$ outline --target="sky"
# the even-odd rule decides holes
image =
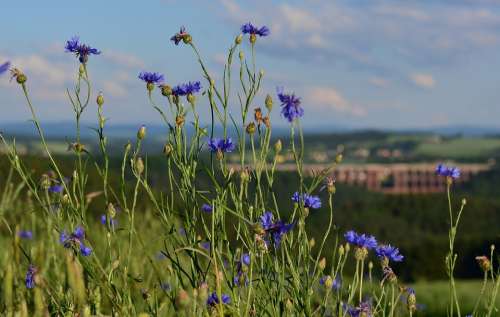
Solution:
[[[192,36],[214,78],[220,79],[226,54],[242,24],[250,21],[258,26],[267,25],[271,32],[269,37],[258,39],[256,46],[257,67],[265,72],[262,92],[255,100],[254,107],[263,106],[266,92],[275,95],[276,86],[282,86],[300,96],[306,113],[301,121],[305,127],[406,128],[424,128],[453,125],[463,125],[500,127],[500,53],[500,0],[419,0],[397,1],[381,0],[337,1],[329,0],[279,1],[259,0],[247,1],[227,0],[67,1],[3,0],[0,24],[0,63],[8,60],[26,73],[31,96],[42,122],[71,121],[73,113],[65,91],[74,87],[78,66],[77,58],[64,51],[65,41],[78,34],[81,41],[102,50],[101,56],[91,56],[88,66],[95,96],[101,90],[106,98],[105,112],[110,124],[159,124],[161,120],[148,101],[144,85],[136,77],[141,70],[164,73],[167,82],[172,85],[191,80],[199,80],[206,86],[192,50],[184,45],[175,46],[169,39],[183,24]],[[31,118],[20,89],[5,74],[0,79],[0,123],[25,122]],[[96,106],[91,104],[82,118],[86,122],[96,122]],[[277,125],[286,126],[276,104],[271,120]],[[203,119],[209,117],[207,102],[203,98],[198,106]],[[247,57],[250,53],[247,38],[242,48]],[[238,99],[233,99],[234,111],[239,112]],[[154,98],[161,102],[159,91]]]

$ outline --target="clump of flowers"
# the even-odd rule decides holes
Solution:
[[[328,275],[320,278],[319,283],[319,284],[331,289],[335,290],[339,290],[340,289],[342,284],[340,279],[341,278],[337,277],[334,279],[332,279],[332,277]]]
[[[292,200],[293,202],[303,204],[304,208],[313,209],[317,209],[321,208],[322,202],[321,204],[321,199],[317,196],[310,195],[306,193],[300,194],[299,192],[295,192],[292,196]]]
[[[209,295],[206,304],[207,302],[207,306],[214,307],[221,302],[222,302],[222,304],[229,304],[231,303],[231,299],[229,295],[225,294],[221,294],[221,301],[219,299],[216,292],[213,292],[213,293]]]
[[[118,223],[119,222],[115,219],[111,217],[109,217],[105,214],[101,214],[100,219],[101,224],[106,226],[107,224],[108,226],[108,218],[109,220],[109,224],[113,229]]]
[[[292,229],[293,229],[294,225],[293,223],[287,224],[283,220],[278,220],[274,221],[272,212],[266,211],[260,218],[260,224],[264,234],[264,240],[266,243],[266,245],[269,245],[271,240],[274,244],[275,248],[279,248],[282,239],[284,235]]]
[[[30,264],[27,271],[25,278],[25,282],[26,288],[31,289],[33,289],[36,285],[36,276],[38,272],[38,270],[34,265]]]
[[[279,87],[277,90],[277,94],[279,99],[281,103],[281,113],[289,122],[293,122],[294,120],[303,116],[304,114],[304,110],[300,105],[301,103],[300,98],[296,97],[294,93],[285,93],[283,88]]]
[[[345,304],[345,309],[347,313],[348,313],[350,317],[372,317],[372,310],[371,303],[367,301],[363,302],[361,302],[358,307],[353,307],[346,305]]]
[[[195,99],[194,94],[199,92],[200,91],[202,87],[199,81],[191,82],[190,80],[190,82],[177,85],[172,88],[172,95],[178,98],[178,97],[182,96],[186,96],[188,101],[192,104],[194,104]]]
[[[246,275],[247,270],[251,263],[251,258],[250,254],[246,253],[244,253],[241,257],[239,261],[236,262],[236,274],[233,280],[234,284],[238,286],[244,285],[248,284],[248,279]]]
[[[60,237],[60,243],[66,248],[70,248],[74,247],[78,248],[82,256],[88,256],[92,253],[92,249],[84,244],[85,236],[85,231],[82,226],[78,226],[73,233],[69,234],[65,231],[61,232]]]
[[[83,64],[87,63],[88,59],[90,55],[98,55],[102,53],[98,50],[98,49],[90,47],[91,46],[79,42],[79,38],[78,36],[74,36],[74,37],[67,41],[65,48],[66,52],[70,52],[75,54],[78,58],[81,63]]]

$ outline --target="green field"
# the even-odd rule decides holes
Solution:
[[[449,159],[470,158],[484,157],[495,154],[495,152],[500,150],[500,139],[486,138],[457,138],[449,141],[445,141],[438,143],[420,143],[416,149],[414,154],[429,157],[445,157]]]

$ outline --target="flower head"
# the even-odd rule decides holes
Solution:
[[[265,240],[268,245],[269,243],[269,239],[273,240],[275,248],[278,248],[284,235],[288,232],[293,229],[294,223],[287,224],[281,220],[273,221],[273,216],[271,212],[267,211],[260,218],[260,223],[265,233]]]
[[[92,249],[84,244],[85,236],[85,232],[82,226],[78,226],[73,233],[68,235],[69,234],[65,231],[60,232],[60,243],[66,248],[77,247],[79,250],[82,256],[88,256],[92,253]]]
[[[159,84],[163,82],[164,81],[164,77],[162,74],[155,72],[148,72],[144,71],[139,73],[138,78],[144,81],[149,84]]]
[[[351,231],[346,232],[344,236],[347,241],[348,242],[353,245],[360,248],[373,249],[377,247],[377,242],[374,236],[363,234],[359,234],[351,230]]]
[[[241,32],[245,34],[256,35],[263,37],[268,36],[270,33],[270,31],[268,27],[267,26],[263,26],[259,28],[253,25],[253,24],[249,22],[241,26]]]
[[[101,52],[95,48],[90,47],[89,45],[83,44],[79,42],[79,37],[75,36],[74,37],[67,41],[65,48],[66,52],[70,52],[75,54],[79,59],[80,63],[86,63],[88,60],[89,55],[97,55],[101,54]]]
[[[208,145],[212,153],[216,153],[219,152],[223,153],[232,152],[235,148],[235,146],[230,137],[226,139],[214,138],[210,140],[209,139]]]
[[[352,307],[347,305],[346,304],[344,309],[346,310],[350,317],[372,317],[372,310],[370,302],[366,301],[365,302],[361,302],[359,306],[357,307]]]
[[[398,262],[399,262],[403,261],[404,257],[404,256],[399,253],[399,249],[390,245],[379,245],[375,248],[375,252],[378,257],[382,259],[387,259],[391,261]]]
[[[31,240],[33,237],[32,231],[26,230],[22,230],[17,233],[18,237],[20,237],[22,239],[27,239]]]
[[[450,167],[443,164],[438,164],[435,170],[436,174],[440,176],[450,177],[452,179],[457,179],[460,177],[461,173],[460,169],[457,167]]]
[[[289,122],[293,122],[296,118],[300,118],[304,115],[304,111],[300,104],[300,98],[296,97],[294,93],[285,93],[283,88],[277,88],[277,92],[279,100],[280,100],[282,109],[281,108],[281,113]]]
[[[30,264],[27,271],[25,279],[25,282],[26,288],[31,289],[33,289],[36,285],[36,283],[35,278],[38,271],[36,267],[34,265]]]
[[[100,219],[101,224],[106,226],[108,223],[108,216],[105,214],[101,214]],[[110,217],[109,218],[109,222],[112,228],[114,228],[117,224],[117,220]]]
[[[191,95],[200,91],[202,87],[199,81],[194,82],[190,82],[182,84],[177,85],[172,88],[172,94],[176,96],[182,96]]]
[[[216,292],[212,292],[214,293],[210,294],[207,300],[207,305],[210,306],[214,306],[220,303],[219,299]],[[225,304],[230,304],[231,300],[229,295],[225,294],[223,294],[221,295],[222,303]]]
[[[339,277],[336,277],[333,281],[331,288],[335,290],[339,290],[341,286],[341,281]],[[330,276],[322,276],[319,281],[320,285],[325,285],[325,283],[329,277]]]
[[[191,36],[190,34],[186,32],[186,30],[184,26],[181,26],[180,29],[181,30],[169,39],[172,41],[177,45],[182,41],[187,44],[191,42]]]
[[[61,184],[57,184],[50,186],[48,189],[49,192],[54,193],[59,193],[59,194],[63,192],[64,188],[65,187]]]
[[[213,210],[213,209],[212,205],[206,204],[206,203],[202,205],[201,210],[207,213],[211,213]]]
[[[11,63],[7,61],[7,62],[4,63],[0,65],[0,75],[6,72],[10,67]]]
[[[321,201],[319,197],[317,196],[313,196],[306,193],[300,194],[297,192],[295,192],[292,197],[292,201],[303,204],[305,208],[315,209],[319,209],[321,206]]]

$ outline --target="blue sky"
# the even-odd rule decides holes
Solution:
[[[306,113],[302,121],[306,127],[321,126],[396,128],[425,127],[461,124],[500,127],[500,71],[500,0],[356,1],[269,1],[261,0],[247,1],[225,0],[197,1],[156,0],[142,1],[64,1],[5,0],[2,6],[3,15],[0,21],[0,62],[10,60],[27,74],[34,101],[43,121],[67,121],[71,119],[71,107],[65,96],[65,89],[72,87],[78,65],[76,59],[64,51],[64,42],[74,35],[79,35],[82,41],[100,49],[103,55],[91,58],[89,66],[95,92],[103,91],[106,98],[105,111],[111,124],[126,123],[146,124],[160,123],[160,119],[148,103],[143,84],[136,78],[141,69],[164,73],[168,82],[174,84],[189,80],[202,80],[199,68],[190,49],[181,45],[176,47],[168,39],[184,24],[204,56],[210,71],[215,77],[223,71],[222,60],[242,24],[251,21],[258,25],[268,25],[272,35],[257,42],[257,63],[265,72],[264,92],[274,93],[276,86],[284,86],[301,96]],[[19,89],[4,76],[0,80],[0,123],[25,121],[30,117]],[[90,107],[83,120],[90,122],[95,121],[95,108]],[[285,123],[276,108],[273,120],[277,124]],[[206,102],[199,105],[203,115],[208,115]],[[255,106],[262,106],[264,94],[255,101]],[[235,99],[234,109],[240,109]]]

